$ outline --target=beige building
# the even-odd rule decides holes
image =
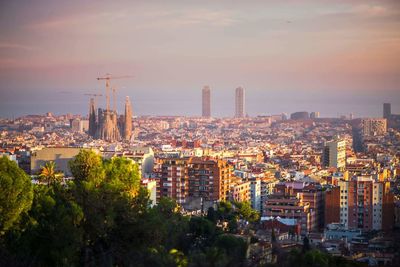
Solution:
[[[131,148],[129,152],[124,152],[121,156],[132,159],[134,162],[138,164],[139,168],[140,175],[142,178],[146,178],[150,177],[151,173],[153,172],[154,162],[154,153],[151,147],[133,147],[135,148]]]
[[[241,202],[250,202],[251,200],[251,182],[249,181],[245,182],[239,182],[231,186],[231,200]]]
[[[78,118],[71,120],[71,127],[72,131],[77,132],[82,132],[80,133],[87,132],[89,129],[89,120],[82,120]]]
[[[346,164],[346,141],[337,137],[333,140],[328,142],[326,142],[323,153],[324,163],[325,167],[332,167],[340,169],[345,168]]]
[[[387,131],[387,120],[383,118],[365,118],[367,119],[362,119],[361,124],[362,122],[362,132],[364,136],[376,136],[385,135]]]
[[[152,179],[142,179],[141,182],[142,186],[143,186],[148,190],[149,194],[149,198],[151,202],[151,206],[153,206],[157,204],[157,184],[156,180]]]
[[[44,148],[40,150],[33,151],[31,155],[31,173],[36,174],[40,171],[42,166],[44,166],[46,162],[50,161],[54,161],[56,164],[56,171],[62,171],[66,176],[70,176],[71,172],[68,166],[68,162],[76,156],[82,148],[66,147],[54,148],[48,147],[50,148]]]

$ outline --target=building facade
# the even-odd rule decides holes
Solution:
[[[314,213],[311,223],[311,231],[317,231],[323,229],[324,225],[325,213],[325,193],[323,192],[321,187],[318,187],[314,184],[307,184],[303,182],[284,182],[275,185],[275,193],[294,197],[298,198],[303,203],[308,203],[311,209]]]
[[[333,167],[338,169],[342,169],[345,168],[346,164],[346,144],[345,140],[340,139],[337,137],[333,140],[325,143],[325,145],[323,153],[323,162],[325,167]]]
[[[300,231],[303,236],[314,230],[315,215],[314,211],[310,207],[310,203],[302,202],[299,198],[280,194],[275,194],[268,197],[265,206],[265,210],[262,216],[268,217],[288,219],[295,219],[297,224],[300,228]]]
[[[31,158],[31,174],[35,174],[39,173],[42,167],[49,161],[54,161],[56,165],[56,170],[63,172],[67,176],[72,176],[71,171],[67,163],[74,158],[80,152],[81,148],[71,147],[50,147],[39,150],[32,151]]]
[[[230,193],[231,191],[231,195],[230,199],[233,201],[242,202],[247,202],[251,203],[251,182],[249,181],[243,181],[245,182],[240,182],[231,186]]]
[[[187,203],[189,199],[198,199],[202,198],[205,201],[220,201],[229,200],[230,193],[232,169],[226,161],[207,157],[188,157],[186,158],[170,158],[160,159],[157,165],[157,174],[159,181],[159,197],[169,197],[176,200],[178,204]]]
[[[313,119],[319,118],[320,116],[320,112],[311,112],[310,114],[310,118]]]
[[[170,159],[163,159],[161,163],[161,173],[159,173],[159,197],[168,197],[176,200],[178,204],[185,203],[186,199],[189,195],[189,186],[188,167],[188,163],[189,159],[185,158],[172,158]]]
[[[330,209],[329,213],[326,217],[326,223],[340,223],[347,229],[360,229],[364,231],[379,230],[390,231],[394,225],[394,199],[393,195],[390,191],[390,182],[377,182],[370,176],[358,176],[349,181],[339,181],[338,186],[327,193],[326,200],[327,205],[325,209]]]
[[[378,136],[385,135],[387,131],[387,119],[383,118],[367,118],[361,120],[362,130],[363,137],[364,136]]]
[[[189,180],[189,196],[194,198],[199,197],[203,198],[204,200],[215,201],[224,201],[229,199],[232,170],[228,163],[223,160],[204,157],[192,157],[189,162],[188,172]]]

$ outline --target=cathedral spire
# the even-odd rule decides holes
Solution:
[[[92,98],[90,99],[89,112],[89,135],[93,137],[95,137],[97,129],[96,119],[96,115],[95,102],[94,98]]]
[[[125,140],[130,140],[132,135],[132,110],[130,101],[129,96],[127,96],[125,102],[125,107],[124,126],[124,132],[123,136]]]

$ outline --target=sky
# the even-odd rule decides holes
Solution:
[[[400,0],[362,1],[308,0],[252,1],[84,1],[28,1],[0,1],[0,117],[8,117],[49,112],[60,114],[69,112],[87,115],[89,97],[85,93],[105,93],[104,82],[95,80],[108,72],[116,76],[131,75],[135,77],[111,81],[117,90],[118,107],[121,112],[125,96],[131,97],[134,115],[185,115],[192,116],[201,114],[201,90],[204,85],[211,86],[212,116],[234,116],[234,89],[240,85],[246,89],[246,111],[250,116],[307,111],[319,111],[323,117],[334,117],[351,113],[361,117],[382,117],[382,102],[392,102],[392,112],[400,113]],[[104,105],[103,97],[98,104]]]

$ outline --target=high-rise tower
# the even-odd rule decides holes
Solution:
[[[237,87],[235,93],[235,117],[238,118],[242,118],[244,117],[245,109],[245,102],[244,104],[245,98],[245,91],[243,87]]]
[[[125,102],[125,111],[124,122],[123,129],[124,127],[123,138],[126,140],[130,140],[132,135],[132,110],[130,100],[128,96],[127,95]]]
[[[202,90],[202,116],[205,117],[210,117],[211,115],[211,90],[209,86],[204,86]]]
[[[388,120],[390,119],[391,115],[391,104],[389,103],[384,103],[383,106],[383,118],[384,118]]]

